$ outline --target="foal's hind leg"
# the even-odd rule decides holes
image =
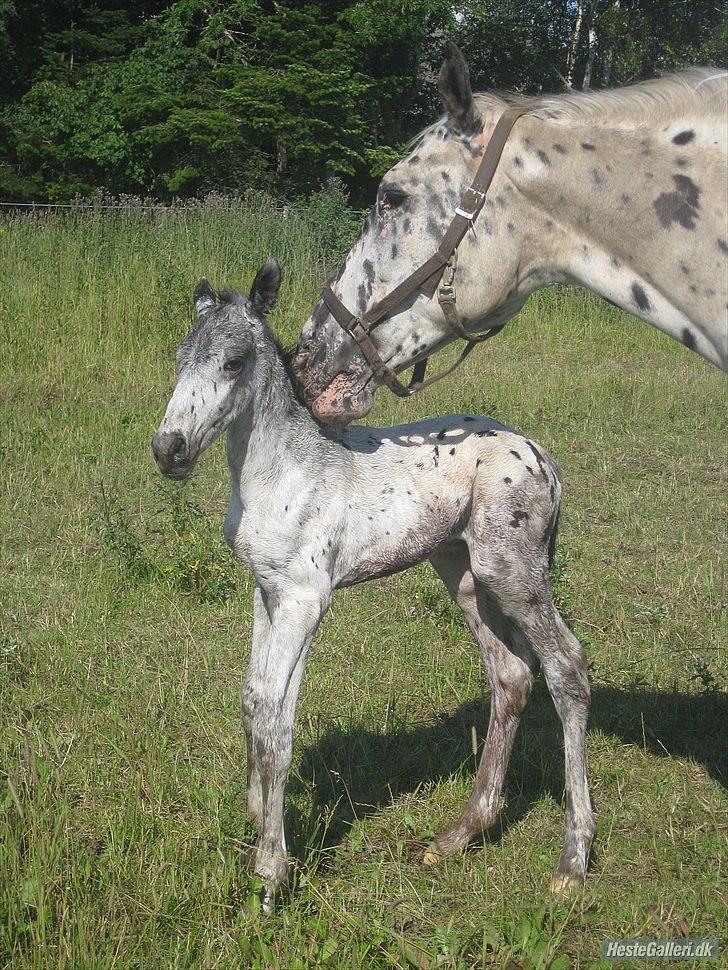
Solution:
[[[502,789],[513,743],[523,709],[529,697],[538,665],[538,660],[523,639],[509,636],[505,625],[497,623],[495,616],[487,610],[486,600],[471,571],[468,551],[464,543],[439,552],[431,558],[434,567],[462,610],[468,626],[479,645],[491,686],[490,716],[487,734],[472,793],[457,821],[429,846],[423,861],[429,865],[436,863],[440,857],[464,850],[471,840],[480,835],[495,822],[500,806]]]
[[[471,552],[473,574],[487,588],[489,597],[507,619],[528,641],[541,662],[548,688],[562,723],[565,752],[565,788],[566,822],[563,849],[551,884],[554,891],[563,891],[583,883],[595,825],[586,775],[585,735],[590,703],[586,658],[583,648],[567,627],[554,604],[547,577],[546,554],[541,559],[534,543],[531,547],[532,556],[507,557],[496,539],[478,542]]]

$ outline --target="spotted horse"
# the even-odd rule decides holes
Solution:
[[[279,267],[271,259],[258,273],[250,294],[216,294],[204,280],[196,287],[196,324],[177,351],[178,380],[152,446],[159,469],[173,480],[189,476],[201,454],[226,431],[231,490],[223,534],[239,559],[251,568],[255,579],[252,650],[242,694],[248,765],[248,808],[259,829],[254,866],[263,882],[261,905],[267,914],[288,871],[284,826],[284,790],[291,759],[296,704],[311,642],[336,590],[408,568],[428,558],[461,610],[482,657],[492,687],[490,720],[474,788],[459,818],[428,847],[426,863],[464,848],[496,821],[513,740],[540,666],[562,723],[565,749],[566,827],[553,885],[560,891],[583,882],[595,825],[586,776],[585,731],[590,699],[585,652],[556,609],[548,579],[562,488],[556,464],[544,449],[501,423],[476,415],[452,415],[389,428],[323,427],[297,399],[282,357],[263,317],[276,300],[280,281]]]
[[[301,333],[294,365],[302,392],[318,419],[341,424],[368,414],[377,388],[383,384],[403,395],[420,389],[425,359],[458,337],[465,337],[468,351],[479,337],[493,334],[518,312],[532,292],[554,283],[579,283],[669,335],[720,368],[728,370],[728,233],[726,209],[728,73],[702,67],[617,90],[524,98],[472,93],[467,62],[451,44],[438,79],[446,115],[415,138],[410,153],[383,177],[374,207],[337,278],[326,289]],[[415,363],[413,382],[406,388],[394,376]]]

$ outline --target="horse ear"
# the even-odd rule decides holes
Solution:
[[[440,95],[451,125],[457,131],[466,135],[474,134],[481,126],[476,116],[470,80],[469,66],[459,48],[452,42],[448,42],[447,53],[440,70],[438,81]]]
[[[194,302],[197,313],[200,313],[216,303],[217,298],[209,283],[206,278],[201,278],[196,285],[194,292]]]
[[[264,317],[273,309],[277,300],[282,277],[280,266],[274,257],[270,257],[257,273],[251,288],[250,300],[255,310]]]

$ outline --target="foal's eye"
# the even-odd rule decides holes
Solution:
[[[223,368],[226,372],[233,373],[240,370],[243,366],[244,362],[244,357],[234,357],[225,361]]]

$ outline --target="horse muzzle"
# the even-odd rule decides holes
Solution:
[[[194,466],[195,460],[191,455],[188,441],[180,432],[162,432],[158,431],[152,439],[151,446],[155,461],[160,472],[167,477],[176,480],[182,480],[188,477]]]

